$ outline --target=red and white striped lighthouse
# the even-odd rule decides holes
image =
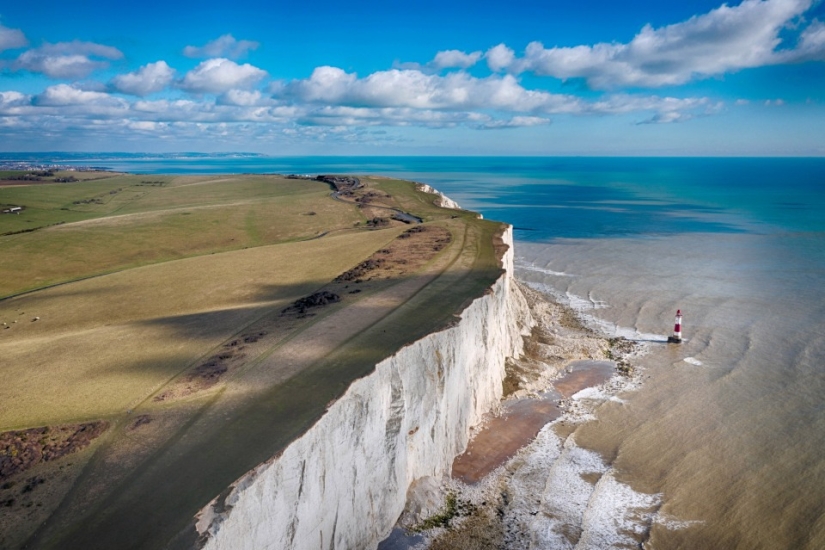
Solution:
[[[668,343],[681,343],[682,341],[681,324],[682,326],[682,317],[681,310],[677,310],[675,320],[675,324],[673,332],[673,335],[668,338]]]

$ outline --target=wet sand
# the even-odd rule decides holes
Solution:
[[[452,477],[468,484],[476,484],[498,467],[504,464],[522,448],[531,442],[546,424],[561,416],[562,412],[558,405],[560,400],[569,398],[584,389],[597,386],[608,381],[615,371],[615,362],[585,360],[571,362],[566,369],[566,373],[552,383],[552,389],[542,393],[538,398],[528,398],[512,400],[502,404],[502,413],[487,420],[484,426],[471,440],[466,451],[455,459],[452,468]]]

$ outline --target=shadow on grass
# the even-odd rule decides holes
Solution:
[[[220,408],[219,395],[165,445],[143,462],[91,507],[82,510],[66,507],[46,524],[26,545],[30,548],[86,548],[90,549],[189,548],[195,543],[196,535],[192,518],[205,505],[248,471],[278,454],[292,441],[307,431],[325,412],[328,404],[342,396],[353,381],[370,374],[378,362],[425,335],[451,325],[472,300],[481,296],[501,274],[501,269],[491,261],[493,254],[488,252],[477,257],[474,269],[446,272],[419,291],[401,306],[324,358],[278,385],[259,392],[255,397],[236,409]],[[210,323],[221,323],[211,312],[151,320],[185,337],[199,337],[203,326],[222,335],[219,329],[209,328]],[[294,293],[295,298],[308,294],[303,284],[294,288],[268,287],[261,289],[262,297]],[[250,319],[261,310],[253,308],[247,312]]]

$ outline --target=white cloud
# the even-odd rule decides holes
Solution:
[[[446,50],[437,53],[431,64],[435,69],[455,68],[466,69],[476,64],[482,58],[482,52],[478,51],[470,53],[469,54],[459,50]]]
[[[273,103],[271,99],[265,98],[261,92],[256,90],[250,91],[233,89],[226,92],[217,98],[216,103],[222,105],[247,106],[259,106]]]
[[[650,118],[639,122],[640,125],[651,124],[665,124],[683,122],[692,119],[693,115],[674,111],[668,111],[670,112],[657,113]]]
[[[432,74],[450,68],[466,69],[473,66],[483,57],[483,53],[479,51],[469,53],[459,50],[444,50],[436,53],[435,58],[423,65],[416,62],[394,63],[393,68],[400,70],[408,70],[419,71],[426,74]]]
[[[797,49],[785,53],[789,62],[800,61],[807,61],[816,60],[821,61],[825,60],[825,23],[815,20],[802,32]]]
[[[552,115],[640,115],[644,123],[676,122],[713,113],[721,107],[706,98],[682,98],[632,95],[606,95],[594,101],[571,95],[526,89],[513,74],[475,77],[462,70],[440,75],[417,70],[386,70],[362,77],[335,67],[317,67],[308,79],[270,83],[267,94],[252,87],[267,74],[251,65],[241,65],[226,59],[211,59],[201,63],[176,83],[181,89],[198,94],[190,98],[151,100],[119,97],[104,91],[115,90],[140,96],[159,89],[171,78],[171,69],[162,60],[113,79],[108,88],[90,85],[56,85],[33,97],[16,92],[0,92],[0,122],[5,127],[26,127],[55,134],[86,131],[96,135],[121,132],[174,136],[180,131],[218,135],[234,131],[254,135],[278,133],[289,128],[320,128],[318,135],[355,135],[367,128],[398,127],[498,129],[548,125]]]
[[[67,106],[80,105],[111,106],[122,107],[126,105],[124,101],[108,94],[94,91],[87,91],[65,84],[56,85],[48,87],[44,92],[34,97],[33,104],[40,106]]]
[[[204,61],[185,75],[179,86],[184,90],[193,93],[221,93],[233,89],[249,89],[266,76],[266,72],[249,64],[240,65],[228,59],[222,58],[216,58]]]
[[[721,109],[722,104],[712,102],[707,98],[683,98],[652,96],[643,96],[623,94],[616,94],[594,102],[585,104],[584,113],[595,114],[623,114],[637,112],[655,111],[659,113],[667,113],[691,111],[699,110],[706,114],[711,114]]]
[[[504,44],[500,44],[487,51],[485,55],[489,68],[494,71],[500,71],[506,69],[512,65],[516,58],[515,52]]]
[[[34,49],[29,50],[20,55],[12,65],[13,70],[23,70],[42,73],[51,78],[68,79],[77,79],[86,77],[93,71],[106,68],[109,63],[103,60],[113,60],[122,58],[123,54],[117,48],[90,42],[75,41],[52,44],[48,43]]]
[[[230,34],[225,34],[201,47],[190,46],[186,46],[183,51],[184,55],[188,57],[197,58],[225,57],[235,59],[242,57],[250,51],[259,48],[259,43],[254,41],[242,40],[238,41]]]
[[[149,121],[130,121],[127,123],[127,127],[132,130],[143,132],[154,133],[160,130],[168,128],[168,124]]]
[[[198,108],[200,104],[191,100],[160,100],[152,101],[140,100],[132,104],[132,110],[137,113],[145,114],[147,118],[155,120],[165,120],[168,113],[179,113],[181,117],[186,117]]]
[[[551,120],[546,118],[527,116],[516,116],[509,119],[500,119],[492,120],[483,124],[479,125],[479,129],[501,129],[527,127],[551,124]]]
[[[541,111],[546,112],[562,112],[572,110],[582,101],[573,96],[524,89],[512,75],[477,78],[463,72],[454,72],[443,76],[428,74],[415,70],[402,70],[396,69],[376,72],[360,80],[354,73],[347,73],[339,68],[326,66],[316,68],[309,79],[294,81],[286,85],[281,93],[302,102],[371,107],[406,107],[418,109],[437,109],[464,110],[482,108],[499,109],[517,112]]]
[[[344,128],[362,126],[415,126],[433,128],[455,127],[461,125],[477,126],[481,122],[486,122],[493,119],[489,115],[469,112],[448,112],[425,109],[401,108],[380,108],[337,106],[323,106],[316,108],[308,109],[296,119],[299,124],[336,127]]]
[[[529,43],[522,58],[509,57],[511,50],[502,44],[488,52],[488,64],[495,70],[505,70],[516,73],[531,71],[539,75],[556,77],[561,79],[584,78],[591,87],[599,89],[622,87],[654,87],[683,84],[691,80],[764,65],[794,60],[794,54],[777,49],[781,44],[780,32],[811,7],[813,0],[746,0],[733,8],[725,4],[709,13],[691,18],[683,22],[656,29],[647,24],[628,44],[604,43],[588,46],[546,48],[539,42]],[[816,22],[803,32],[800,48],[805,48],[809,55],[822,55],[825,33]]]
[[[0,24],[0,52],[11,49],[21,48],[27,46],[28,42],[25,36],[21,30],[8,28]]]
[[[336,125],[373,124],[405,125],[412,124],[433,127],[442,127],[461,124],[477,128],[503,128],[551,123],[547,115],[561,114],[580,115],[618,115],[647,112],[649,122],[675,122],[717,113],[724,105],[705,98],[684,98],[614,94],[595,101],[587,101],[577,96],[525,89],[513,75],[476,78],[464,72],[456,72],[441,76],[410,70],[379,71],[362,79],[337,67],[318,67],[308,79],[290,82],[275,90],[275,97],[292,100],[296,105],[319,105],[302,118],[303,123]]]
[[[0,92],[0,108],[4,109],[8,107],[27,105],[31,102],[31,96],[15,91],[6,91],[4,92]]]
[[[166,62],[161,60],[154,63],[150,63],[133,72],[117,76],[113,78],[111,84],[118,91],[127,94],[139,96],[144,96],[162,90],[171,83],[175,72]]]

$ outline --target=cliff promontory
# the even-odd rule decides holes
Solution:
[[[202,511],[198,527],[204,549],[262,549],[374,548],[389,532],[403,510],[408,487],[419,478],[447,473],[455,456],[466,448],[472,427],[501,400],[506,358],[522,353],[522,338],[534,324],[526,303],[513,280],[512,231],[508,227],[502,238],[507,247],[501,259],[504,272],[489,290],[464,309],[453,326],[425,336],[377,364],[373,373],[354,382],[312,428],[278,455],[240,478],[234,486]]]

